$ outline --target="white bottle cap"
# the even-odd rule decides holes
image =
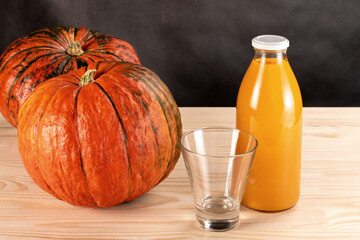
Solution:
[[[289,46],[289,40],[284,37],[276,35],[261,35],[252,39],[252,46],[257,49],[268,50],[283,50],[288,48]]]

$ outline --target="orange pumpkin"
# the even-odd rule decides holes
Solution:
[[[151,189],[168,176],[174,167],[180,155],[179,141],[182,130],[179,110],[170,92],[163,82],[151,71],[140,65],[118,62],[101,62],[88,67],[88,71],[84,68],[76,70],[49,80],[39,85],[21,107],[19,114],[18,137],[19,149],[25,168],[36,183],[43,189],[58,198],[74,205],[89,207],[109,207],[137,198]]]

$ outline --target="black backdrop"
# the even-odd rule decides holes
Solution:
[[[250,43],[252,38],[261,34],[276,34],[286,36],[290,41],[290,47],[288,51],[289,61],[298,80],[303,96],[304,106],[360,106],[360,1],[354,0],[343,1],[337,0],[243,0],[137,0],[35,0],[31,1],[1,0],[0,11],[0,51],[17,38],[43,27],[58,25],[85,27],[115,36],[131,43],[136,49],[143,65],[157,73],[171,90],[179,106],[235,106],[237,92],[243,76],[253,57],[253,50]]]

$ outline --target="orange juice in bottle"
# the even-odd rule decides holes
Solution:
[[[258,141],[258,146],[248,178],[242,204],[250,208],[263,211],[280,211],[293,207],[299,199],[300,191],[301,153],[302,121],[302,100],[299,86],[288,61],[286,51],[290,42],[284,37],[273,35],[263,35],[252,39],[252,45],[255,50],[255,55],[244,77],[239,90],[237,101],[236,127],[240,129],[247,131],[254,135]]]

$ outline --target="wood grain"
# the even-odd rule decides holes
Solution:
[[[17,149],[16,129],[11,127],[4,119],[0,118],[0,240],[15,239],[252,239],[256,240],[279,239],[360,239],[360,108],[304,108],[301,197],[299,203],[292,209],[277,213],[262,213],[242,207],[240,215],[241,223],[237,229],[223,233],[207,232],[197,227],[194,222],[194,206],[189,183],[182,157],[179,161],[175,169],[166,180],[148,193],[133,202],[106,209],[90,209],[75,207],[54,198],[35,185],[24,169]],[[184,130],[208,126],[218,126],[235,127],[235,108],[181,108]]]

